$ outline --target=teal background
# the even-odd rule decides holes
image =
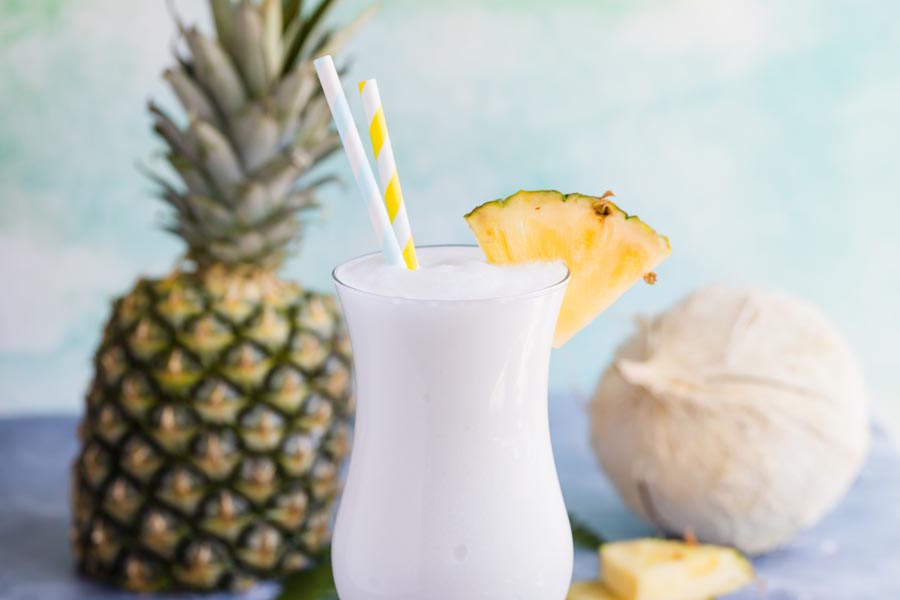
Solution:
[[[358,114],[357,79],[378,78],[417,243],[473,242],[461,216],[474,205],[526,188],[551,188],[597,194],[612,188],[621,205],[671,237],[673,256],[660,268],[657,286],[638,286],[553,357],[551,385],[557,391],[588,395],[616,345],[631,331],[633,315],[659,311],[697,286],[720,279],[779,287],[815,301],[839,325],[860,357],[877,411],[900,430],[900,316],[900,167],[900,3],[884,1],[703,1],[421,2],[388,0],[354,43],[352,77],[344,82]],[[0,412],[78,411],[90,373],[90,357],[111,299],[127,290],[138,274],[162,275],[173,266],[181,245],[158,229],[164,209],[134,165],[158,161],[161,145],[153,139],[144,106],[149,96],[175,106],[160,80],[174,34],[164,3],[111,0],[0,0]],[[327,211],[310,223],[303,252],[286,264],[285,275],[327,290],[333,265],[375,247],[353,186],[327,192]],[[176,2],[186,20],[206,18],[202,1]],[[367,3],[347,0],[334,17],[349,16]],[[346,161],[339,155],[331,165],[350,180]]]

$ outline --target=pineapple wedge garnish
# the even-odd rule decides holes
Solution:
[[[656,279],[652,270],[670,254],[669,240],[635,217],[628,215],[611,201],[612,193],[608,192],[600,197],[571,194],[565,195],[557,191],[521,191],[505,199],[489,202],[476,208],[465,216],[489,262],[497,264],[563,260],[569,268],[571,275],[557,323],[553,346],[558,348],[589,323],[628,289],[642,278],[651,283]]]
[[[699,600],[734,591],[754,581],[754,573],[751,563],[734,549],[719,546],[691,544],[661,539],[641,539],[629,541],[603,544],[600,551],[602,581],[620,600]]]
[[[603,583],[599,581],[580,581],[572,584],[567,595],[566,600],[620,600],[617,596],[613,595]]]

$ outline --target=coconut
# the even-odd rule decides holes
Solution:
[[[641,328],[619,348],[614,361],[602,377],[591,405],[592,444],[600,463],[628,506],[647,522],[675,535],[692,529],[701,541],[734,546],[746,553],[757,554],[785,544],[798,531],[819,521],[844,495],[861,467],[869,444],[868,404],[861,372],[847,343],[823,314],[807,302],[777,291],[716,285],[698,290]]]

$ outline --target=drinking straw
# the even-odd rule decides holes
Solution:
[[[417,258],[394,157],[376,79],[369,79],[359,83],[365,116],[367,122],[381,190],[394,233],[408,269],[414,270],[418,268]]]
[[[395,266],[406,267],[400,248],[394,235],[386,209],[370,166],[365,156],[365,152],[336,69],[330,55],[325,55],[315,60],[314,65],[356,182],[367,210],[378,243],[387,262]]]

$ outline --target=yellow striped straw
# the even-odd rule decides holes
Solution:
[[[408,269],[414,270],[418,268],[418,264],[410,226],[399,180],[395,161],[384,115],[382,104],[375,79],[370,79],[359,83],[365,117],[368,127],[379,178],[380,187],[394,233]]]

